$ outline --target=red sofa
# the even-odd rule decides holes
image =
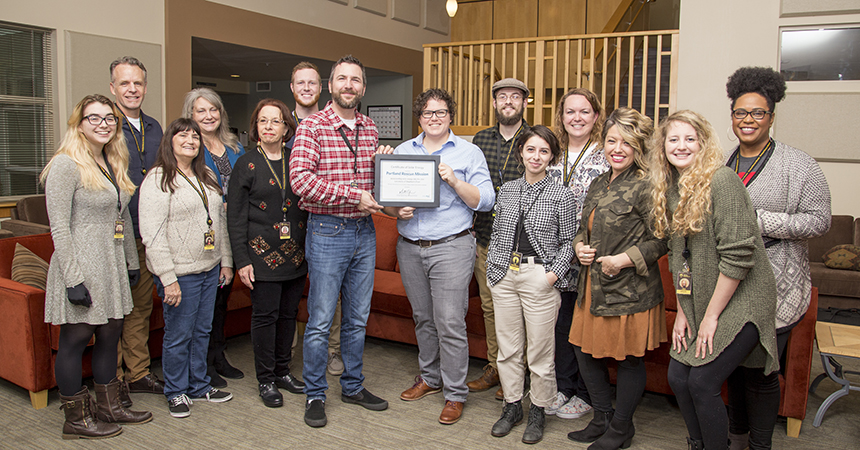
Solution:
[[[398,235],[396,224],[397,219],[381,213],[377,213],[372,216],[376,231],[377,247],[374,285],[366,331],[368,336],[417,345],[411,308],[401,280],[396,254],[396,247]],[[477,283],[473,276],[469,290],[469,302],[466,320],[470,357],[487,358],[487,352],[483,314]],[[300,303],[299,321],[307,322],[306,297]]]
[[[0,312],[0,358],[0,377],[28,390],[35,409],[47,406],[47,390],[57,385],[54,376],[54,362],[58,344],[59,327],[44,323],[45,291],[11,281],[11,267],[16,243],[20,243],[48,262],[54,249],[51,234],[42,234],[0,239]],[[233,288],[228,304],[228,314],[225,329],[227,337],[249,332],[250,328],[251,303],[248,289],[238,281]],[[150,333],[149,346],[152,358],[160,357],[162,352],[163,328],[162,303],[153,289],[154,305],[150,323]],[[83,373],[85,377],[92,376],[89,351],[84,354]]]

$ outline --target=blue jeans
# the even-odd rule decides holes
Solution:
[[[365,329],[370,309],[375,267],[376,245],[375,229],[371,217],[349,219],[328,215],[310,214],[307,224],[306,258],[308,262],[310,286],[307,303],[309,317],[304,337],[303,352],[305,392],[309,400],[318,399],[325,400],[327,387],[326,373],[329,334],[339,295],[342,295],[341,353],[344,365],[344,371],[340,378],[343,394],[354,395],[362,390],[364,378],[362,374]]]
[[[179,276],[178,281],[181,291],[181,300],[178,306],[163,305],[164,329],[162,367],[165,384],[164,393],[168,400],[182,394],[195,398],[200,397],[211,389],[209,376],[207,374],[207,359],[209,336],[212,326],[215,299],[220,273],[220,265],[216,265],[213,269],[201,273]],[[154,276],[159,296],[164,299],[164,288],[159,278]]]

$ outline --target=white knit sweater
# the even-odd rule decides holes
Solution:
[[[140,186],[139,223],[142,240],[146,248],[146,257],[148,270],[159,277],[164,286],[172,284],[180,276],[208,271],[220,263],[222,267],[232,267],[232,255],[226,226],[225,211],[219,194],[204,184],[209,202],[209,210],[215,235],[215,249],[210,251],[204,251],[204,233],[208,231],[206,210],[200,196],[184,178],[177,176],[173,194],[161,190],[162,171],[160,167],[151,170]],[[197,186],[196,178],[188,177],[193,183]]]

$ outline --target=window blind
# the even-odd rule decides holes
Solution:
[[[42,188],[39,184],[39,175],[54,147],[54,111],[51,30],[42,29],[0,22],[0,197],[42,193]]]

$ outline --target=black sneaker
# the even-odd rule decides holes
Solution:
[[[190,406],[192,402],[185,394],[181,394],[168,400],[168,406],[171,416],[178,418],[182,418],[190,416]]]
[[[388,402],[372,394],[365,387],[361,391],[354,395],[349,396],[345,394],[342,394],[342,401],[348,403],[357,404],[367,409],[375,411],[381,411],[388,408]]]
[[[228,392],[224,391],[211,387],[209,391],[202,396],[193,399],[198,400],[211,402],[218,403],[222,402],[226,402],[232,399],[232,394]]]
[[[327,423],[327,419],[325,411],[325,401],[320,399],[315,399],[307,401],[306,405],[306,410],[304,416],[304,422],[311,427],[319,428],[320,427],[324,427]]]

